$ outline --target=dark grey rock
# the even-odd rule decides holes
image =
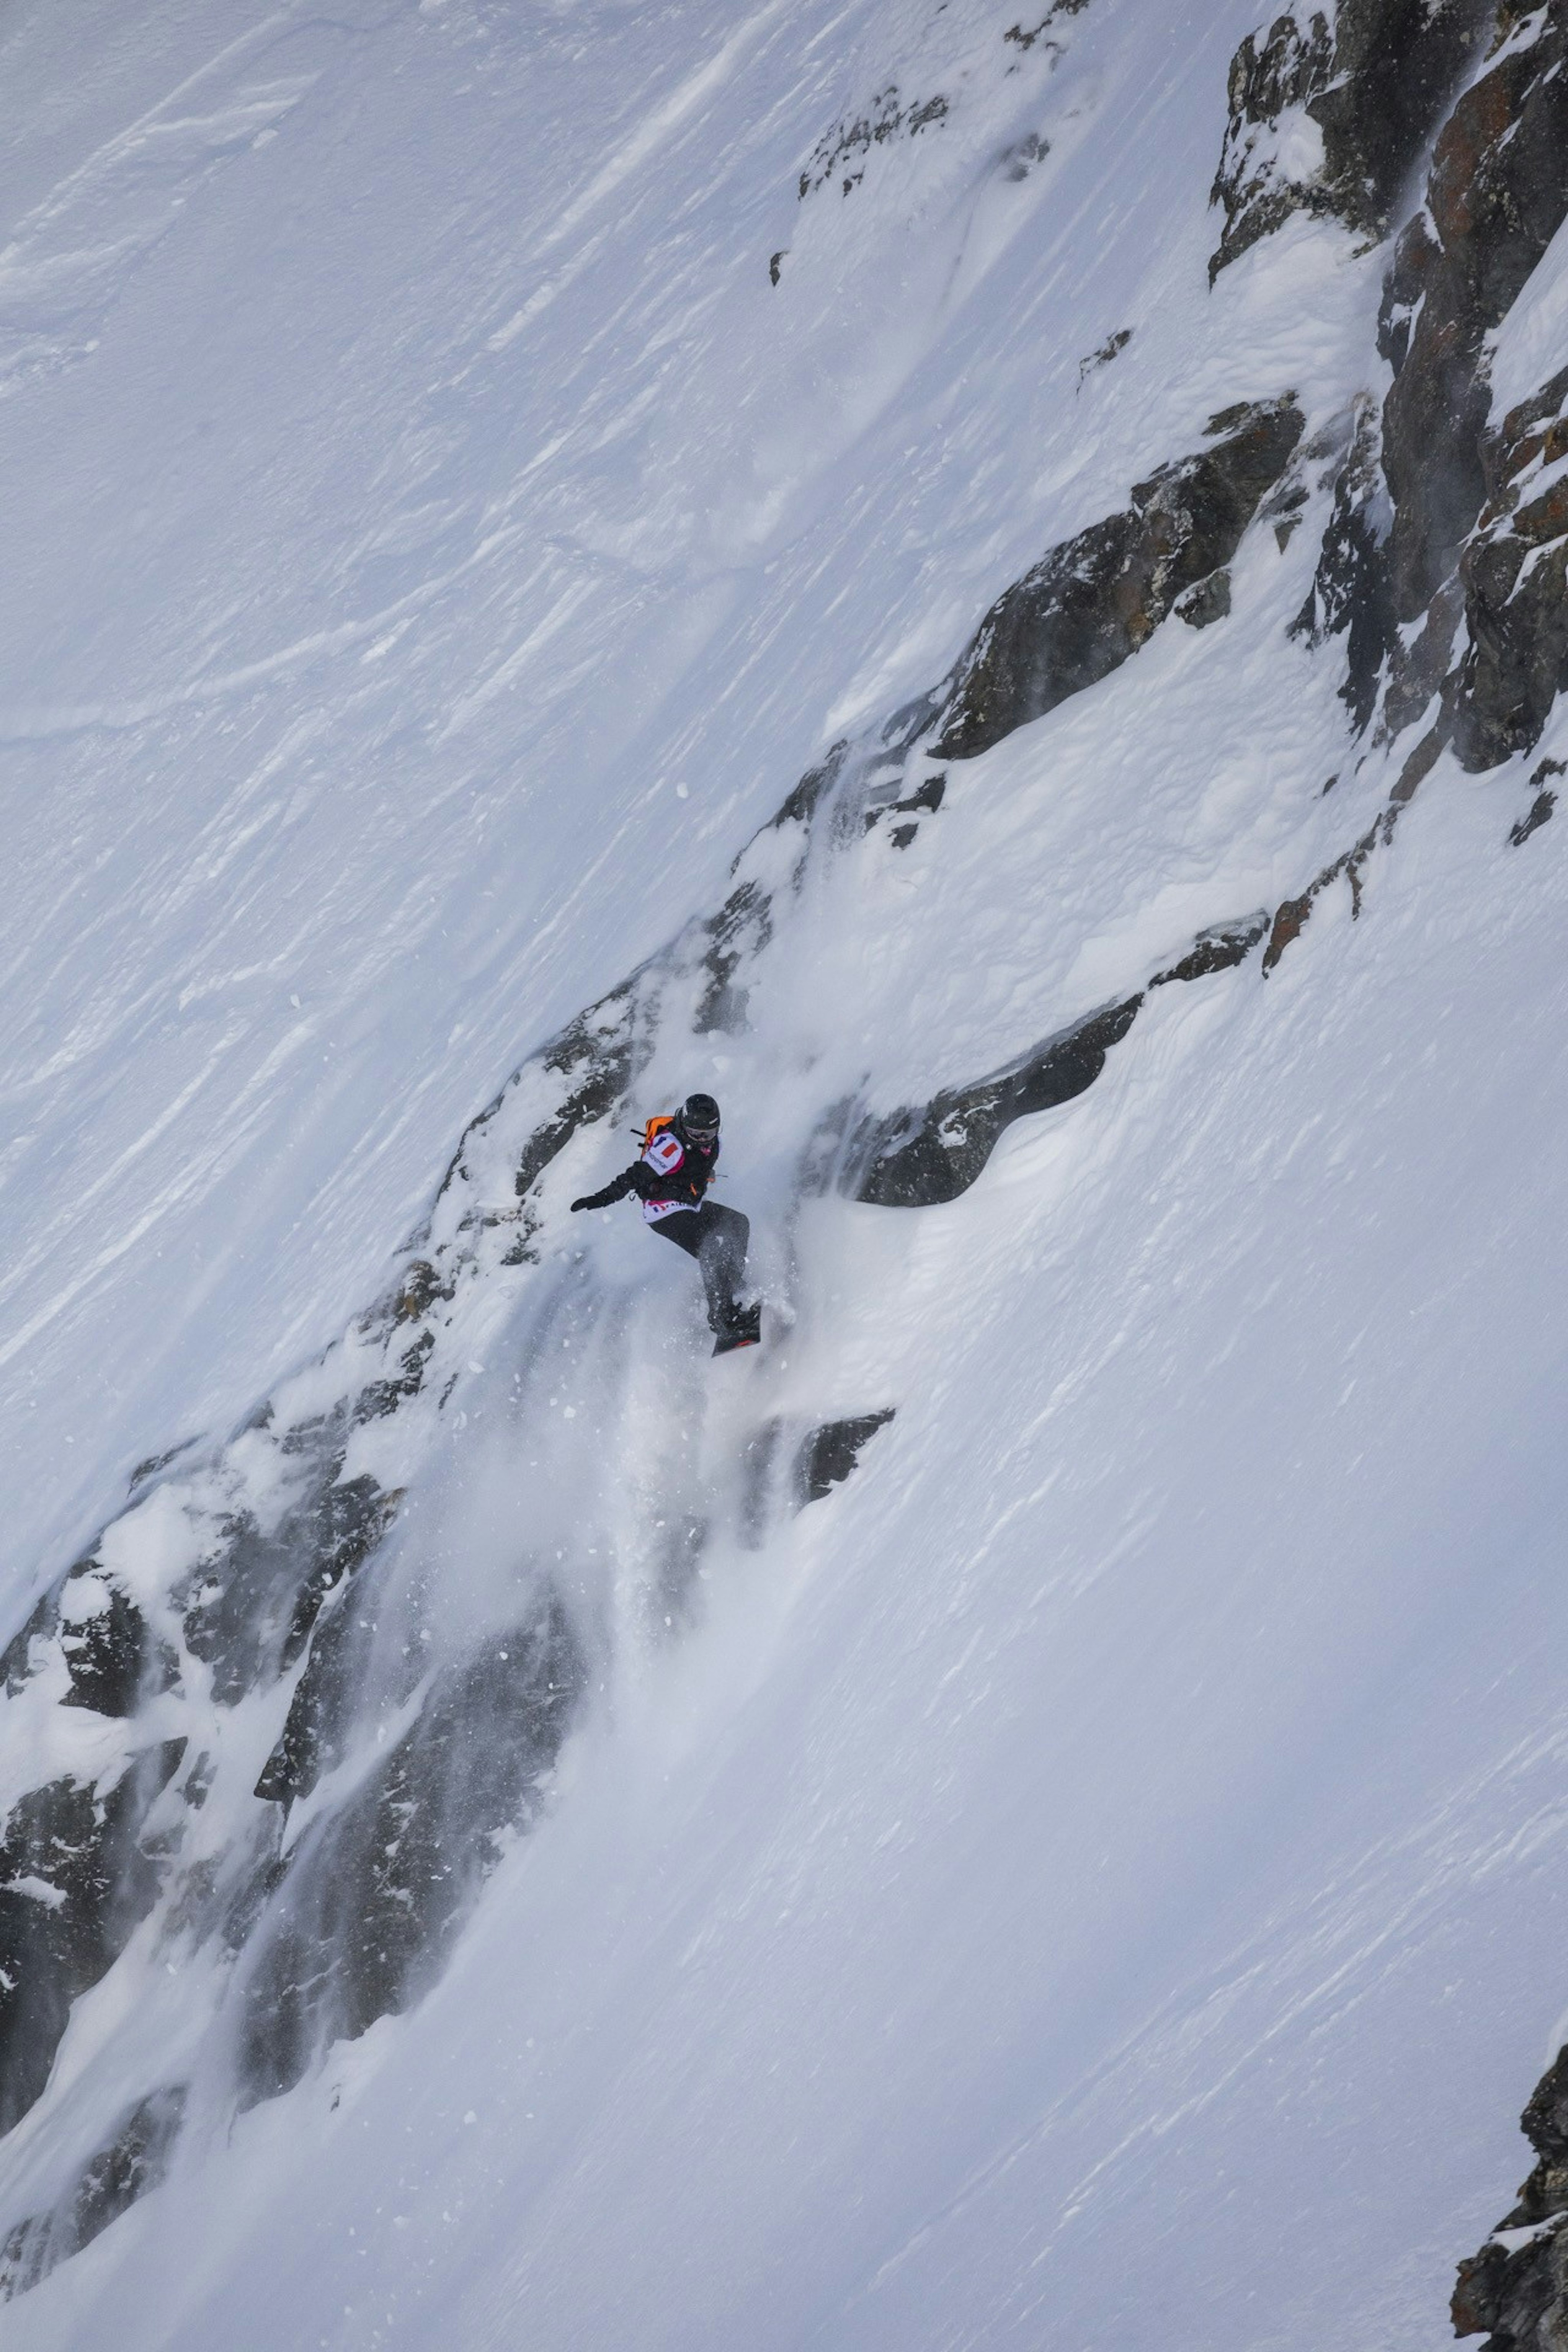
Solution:
[[[345,1601],[331,1608],[316,1627],[306,1664],[294,1691],[283,1731],[255,1784],[254,1794],[263,1801],[289,1805],[310,1793],[322,1774],[341,1761],[358,1690],[353,1669],[353,1618]]]
[[[133,1490],[173,1463],[198,1442],[194,1438],[189,1438],[154,1455],[144,1458],[132,1470],[128,1486]]]
[[[1174,611],[1183,621],[1194,629],[1203,629],[1229,615],[1232,608],[1231,581],[1228,570],[1222,568],[1208,576],[1175,601]]]
[[[64,1580],[60,1579],[38,1600],[28,1617],[0,1655],[0,1675],[8,1696],[15,1696],[37,1669],[43,1646],[56,1632],[58,1622],[58,1601]]]
[[[842,772],[849,748],[847,739],[833,744],[821,762],[802,776],[768,823],[767,830],[775,831],[794,823],[808,827]],[[918,727],[925,717],[925,698],[908,708],[908,724]]]
[[[1061,44],[1048,38],[1052,27],[1063,18],[1079,14],[1088,4],[1088,0],[1053,0],[1037,23],[1026,29],[1020,20],[1008,27],[1003,35],[1004,41],[1026,53],[1044,38],[1048,47],[1060,51]]]
[[[555,1116],[535,1130],[521,1157],[514,1180],[520,1200],[578,1129],[609,1114],[622,1099],[635,1074],[637,1053],[633,1024],[634,983],[628,980],[573,1023],[540,1056],[545,1068],[570,1081],[569,1090]]]
[[[947,780],[945,774],[938,773],[924,780],[910,794],[892,803],[893,810],[900,814],[918,813],[936,814],[941,808],[944,798]]]
[[[735,984],[735,974],[743,962],[753,960],[765,948],[773,934],[771,898],[750,880],[740,885],[720,910],[705,926],[709,943],[702,960],[706,983],[692,1019],[696,1034],[739,1034],[745,1025],[747,990]]]
[[[1458,572],[1443,583],[1431,599],[1422,624],[1408,643],[1398,632],[1396,622],[1390,629],[1385,688],[1376,737],[1379,742],[1390,741],[1422,716],[1447,682],[1465,614],[1465,594]],[[1391,583],[1388,611],[1393,610]]]
[[[1531,787],[1542,786],[1525,816],[1510,828],[1509,839],[1511,845],[1520,846],[1551,818],[1554,811],[1557,795],[1552,790],[1544,787],[1544,778],[1550,774],[1560,776],[1568,772],[1568,764],[1559,761],[1549,760],[1542,761],[1530,780]]]
[[[866,807],[861,820],[865,830],[869,833],[879,822],[896,817],[903,821],[889,824],[888,838],[893,849],[908,849],[919,833],[919,816],[940,810],[947,784],[944,773],[927,778],[908,796]]]
[[[138,2102],[121,2120],[110,2140],[87,2161],[71,2190],[50,2210],[16,2223],[0,2244],[0,2299],[8,2299],[28,2291],[53,2269],[80,2251],[136,2201],[160,2184],[165,2176],[184,2113],[186,2094],[182,2086],[163,2088]]]
[[[1563,2318],[1563,2246],[1554,2231],[1527,2245],[1510,2251],[1491,2242],[1460,2264],[1449,2310],[1456,2336],[1489,2334],[1488,2352],[1540,2352],[1561,2338],[1556,2325]]]
[[[63,1703],[114,1717],[131,1717],[142,1696],[148,1646],[146,1627],[142,1614],[118,1583],[102,1577],[95,1561],[72,1570],[63,1590],[59,1643],[69,1673],[69,1687]],[[72,1588],[86,1583],[90,1591],[105,1592],[104,1603],[84,1617],[75,1617]]]
[[[1273,916],[1260,969],[1266,978],[1301,933],[1319,898],[1337,880],[1346,880],[1351,893],[1352,920],[1360,918],[1364,871],[1374,850],[1390,843],[1400,816],[1447,744],[1447,735],[1440,727],[1431,730],[1406,762],[1386,804],[1357,841],[1321,868],[1303,892],[1281,903]]]
[[[1486,769],[1535,743],[1568,670],[1568,510],[1553,492],[1530,499],[1528,470],[1563,426],[1561,377],[1489,431],[1486,340],[1511,306],[1568,211],[1568,35],[1561,2],[1532,16],[1527,45],[1500,53],[1458,98],[1436,138],[1424,205],[1399,237],[1384,288],[1378,343],[1394,375],[1378,423],[1363,399],[1340,478],[1312,590],[1294,628],[1315,645],[1340,632],[1349,640],[1344,696],[1359,732],[1376,715],[1380,742],[1394,738],[1441,699],[1437,730],[1468,769]],[[1339,14],[1336,72],[1349,26],[1371,71],[1377,9]],[[1474,55],[1476,25],[1462,7],[1434,15],[1444,40]],[[1510,4],[1499,11],[1500,35],[1525,23],[1527,11]],[[1353,72],[1334,102],[1352,92]],[[1424,87],[1438,89],[1447,67]]]
[[[1364,236],[1381,236],[1447,103],[1492,27],[1493,0],[1337,0],[1331,80],[1308,107],[1325,135],[1326,182],[1347,222]]]
[[[1341,690],[1359,733],[1366,727],[1375,705],[1379,681],[1396,633],[1387,551],[1392,509],[1381,470],[1379,416],[1370,397],[1357,404],[1349,446],[1335,479],[1333,503],[1310,592],[1290,631],[1316,646],[1339,634],[1347,639],[1347,677]]]
[[[1241,921],[1216,927],[1200,935],[1190,950],[1173,965],[1152,976],[1148,986],[1152,988],[1176,982],[1190,982],[1239,965],[1263,938],[1269,926],[1269,917],[1261,911]]]
[[[1332,43],[1328,21],[1321,11],[1278,16],[1266,33],[1248,34],[1233,56],[1228,77],[1228,120],[1209,202],[1222,205],[1226,219],[1220,241],[1208,264],[1211,285],[1222,268],[1300,209],[1314,213],[1332,210],[1331,194],[1320,183],[1289,181],[1272,165],[1270,134],[1283,114],[1305,104],[1325,88],[1332,69]]]
[[[1537,795],[1525,817],[1510,827],[1508,838],[1511,845],[1520,846],[1552,815],[1556,803],[1556,794],[1550,791],[1545,791]]]
[[[416,1258],[407,1266],[395,1300],[394,1312],[398,1321],[416,1321],[423,1319],[438,1301],[449,1301],[455,1294],[456,1285],[449,1274],[445,1279],[428,1259]]]
[[[1242,42],[1232,61],[1228,85],[1229,117],[1210,200],[1225,209],[1225,229],[1209,266],[1210,278],[1296,212],[1339,217],[1357,234],[1373,239],[1384,234],[1402,189],[1492,20],[1490,0],[1341,0],[1333,11],[1295,6]],[[1300,108],[1322,133],[1323,163],[1317,174],[1295,181],[1281,173],[1275,159],[1273,133],[1282,116]]]
[[[1147,992],[1143,991],[1100,1011],[1042,1044],[1017,1062],[968,1087],[946,1090],[921,1108],[902,1110],[885,1119],[864,1121],[836,1147],[839,1181],[856,1198],[874,1205],[909,1207],[933,1205],[956,1198],[978,1178],[1005,1128],[1018,1118],[1058,1106],[1086,1091],[1100,1076],[1108,1054],[1129,1032]],[[1148,988],[1194,982],[1241,964],[1269,929],[1270,917],[1260,911],[1202,932],[1184,956],[1150,978]]]
[[[418,1393],[423,1384],[425,1367],[436,1343],[434,1331],[426,1328],[407,1346],[390,1376],[366,1384],[355,1402],[353,1418],[360,1422],[392,1414],[404,1401]]]
[[[1467,770],[1485,770],[1536,744],[1557,694],[1568,681],[1568,485],[1560,478],[1531,496],[1531,469],[1553,467],[1568,454],[1568,373],[1566,368],[1508,416],[1482,446],[1489,497],[1477,533],[1464,552],[1459,568],[1469,640],[1452,688],[1455,751]]]
[[[69,1780],[57,1780],[27,1794],[12,1809],[0,1845],[0,2136],[10,2129],[42,2094],[74,2000],[100,1979],[154,1903],[162,1881],[158,1864],[138,1842],[153,1804],[178,1769],[186,1742],[178,1738],[144,1749],[130,1761],[114,1787],[100,1792]]]
[[[955,1199],[979,1177],[1003,1131],[1017,1118],[1059,1105],[1086,1091],[1101,1073],[1108,1051],[1128,1033],[1142,999],[1141,994],[1100,1011],[1038,1047],[1018,1063],[967,1087],[943,1092],[920,1111],[904,1111],[864,1128],[850,1147],[851,1188],[858,1200],[891,1208],[927,1206]]]
[[[1088,374],[1108,364],[1116,358],[1131,341],[1134,331],[1130,327],[1115,331],[1101,346],[1080,361],[1079,366],[1079,388],[1080,389]]]
[[[1302,431],[1302,416],[1291,395],[1269,404],[1235,406],[1211,421],[1214,446],[1162,469],[1132,490],[1132,504],[1058,547],[995,603],[958,665],[933,749],[941,758],[971,758],[1114,670],[1144,643],[1184,593],[1229,562],[1264,495],[1283,473]]]
[[[819,188],[837,179],[846,197],[864,177],[865,162],[872,148],[901,136],[913,137],[942,121],[949,112],[949,100],[940,94],[924,100],[904,103],[896,84],[889,84],[874,97],[865,113],[842,121],[819,142],[806,168],[798,175],[797,193],[802,201]]]
[[[1437,138],[1423,210],[1400,238],[1383,303],[1380,342],[1396,373],[1383,412],[1383,461],[1394,508],[1390,552],[1393,605],[1401,624],[1417,620],[1454,568],[1481,508],[1487,487],[1481,438],[1490,400],[1482,365],[1485,337],[1506,315],[1568,210],[1568,54],[1561,9],[1544,11],[1542,30],[1531,46],[1506,54],[1461,96]]]
[[[1048,142],[1039,134],[1032,131],[1006,146],[998,160],[998,169],[1003,178],[1011,183],[1020,183],[1026,179],[1035,165],[1049,153]]]
[[[795,1460],[795,1480],[798,1500],[803,1505],[826,1497],[833,1486],[847,1479],[858,1465],[861,1451],[871,1437],[894,1418],[896,1408],[889,1407],[874,1412],[821,1425],[804,1441]]]
[[[548,1778],[588,1685],[588,1657],[563,1606],[552,1597],[533,1617],[466,1667],[442,1677],[414,1724],[355,1798],[303,1838],[300,1848],[275,1874],[268,1906],[255,1924],[237,1993],[240,2011],[237,2027],[242,2096],[247,2104],[278,2094],[298,2081],[328,2042],[362,2034],[379,2016],[405,2010],[433,1983],[485,1877],[499,1858],[499,1838],[529,1826],[546,1801]]]
[[[1510,2231],[1534,2227],[1541,2234],[1510,2249],[1492,2240],[1460,2263],[1450,2311],[1457,2336],[1486,2333],[1491,2338],[1486,2352],[1546,2352],[1568,2337],[1568,2237],[1560,2226],[1568,2213],[1568,2050],[1563,2050],[1542,2077],[1522,2112],[1521,2126],[1539,2159],[1520,2192],[1519,2201],[1499,2227]]]
[[[341,1449],[334,1447],[314,1465],[303,1495],[272,1534],[265,1536],[248,1513],[229,1519],[223,1550],[199,1569],[183,1598],[186,1647],[212,1669],[214,1697],[230,1706],[259,1682],[271,1679],[297,1661],[323,1601],[342,1579],[355,1570],[380,1541],[395,1517],[398,1496],[385,1494],[368,1476],[340,1484]]]
[[[332,1481],[304,1508],[285,1522],[290,1538],[303,1538],[309,1550],[309,1570],[297,1585],[292,1611],[279,1663],[285,1671],[298,1659],[326,1597],[360,1570],[388,1531],[402,1498],[402,1489],[384,1491],[367,1475],[350,1481]]]

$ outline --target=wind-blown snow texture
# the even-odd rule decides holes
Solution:
[[[0,1754],[0,2275],[17,2346],[868,2347],[1426,2344],[1513,2162],[1511,2116],[1561,2027],[1568,1748],[1556,1668],[1563,1502],[1561,879],[1563,246],[1562,13],[1352,0],[1284,34],[1239,4],[1179,15],[1147,0],[511,7],[475,0],[68,11],[17,1],[0,33],[16,136],[0,167],[0,479],[15,555],[0,592],[9,807],[4,1396],[9,1572]],[[727,1195],[752,1215],[771,1339],[759,1356],[710,1362],[689,1266],[621,1214],[565,1213],[629,1153],[628,1124],[698,1084],[724,1102]]]

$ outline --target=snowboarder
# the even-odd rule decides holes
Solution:
[[[641,1199],[645,1222],[696,1259],[704,1283],[710,1325],[716,1336],[715,1355],[759,1342],[760,1305],[742,1305],[738,1293],[744,1277],[750,1223],[743,1213],[704,1198],[715,1177],[719,1150],[720,1109],[712,1096],[695,1092],[672,1117],[651,1119],[645,1130],[643,1155],[599,1192],[572,1201],[572,1212],[606,1207],[634,1192]]]

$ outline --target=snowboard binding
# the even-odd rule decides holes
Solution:
[[[743,1348],[761,1344],[761,1303],[756,1302],[749,1307],[740,1307],[718,1328],[712,1353],[715,1358]]]

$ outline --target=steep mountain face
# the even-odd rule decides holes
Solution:
[[[0,1959],[0,2282],[45,2344],[103,2310],[124,2216],[194,2215],[216,2150],[348,2079],[346,2052],[447,1996],[538,1845],[566,1832],[584,1765],[678,1657],[699,1657],[729,1590],[789,1566],[891,1463],[919,1504],[910,1400],[943,1394],[948,1352],[972,1346],[977,1237],[928,1297],[935,1353],[855,1348],[881,1282],[921,1285],[921,1218],[977,1195],[1024,1121],[1114,1097],[1079,1181],[1102,1222],[1082,1233],[1084,1363],[1046,1374],[1020,1431],[1092,1385],[1122,1344],[1097,1286],[1156,1249],[1162,1137],[1199,1077],[1181,1040],[1201,1034],[1234,1161],[1248,1093],[1226,1094],[1242,1005],[1259,1034],[1250,1088],[1294,1018],[1293,1083],[1311,1086],[1311,1039],[1385,904],[1418,929],[1442,835],[1402,858],[1435,795],[1490,832],[1489,908],[1525,889],[1511,861],[1550,818],[1568,641],[1568,388],[1552,291],[1568,197],[1568,9],[1350,0],[1247,30],[1194,105],[1211,162],[1171,198],[1178,261],[1150,264],[1133,323],[1078,337],[1054,394],[1061,445],[1151,351],[1129,418],[1044,500],[1056,527],[1021,564],[1003,531],[851,697],[707,905],[531,1053],[464,1129],[432,1202],[373,1304],[242,1420],[144,1462],[94,1538],[28,1592],[5,1649]],[[921,21],[867,11],[854,91],[798,156],[786,242],[752,255],[755,299],[798,300],[802,341],[836,335],[844,279],[813,280],[863,204],[948,246],[940,290],[908,280],[957,342],[1076,236],[1093,142],[1159,119],[1147,92],[1177,71],[1156,13],[1061,0],[1031,24],[975,2]],[[754,1223],[770,1346],[730,1391],[716,1387],[686,1297],[628,1228],[569,1225],[565,1203],[631,1150],[626,1129],[700,1077],[720,1085]],[[1040,2119],[976,2145],[900,2248],[776,2318],[780,2342],[951,2342],[951,2320],[883,2283],[1033,2158]],[[1547,2341],[1557,2313],[1555,2069],[1526,2113],[1542,2164],[1517,2212],[1462,2276],[1455,2319],[1511,2348]],[[640,2338],[620,2305],[575,2336],[536,2251],[544,2342],[772,2342],[760,2252],[713,2304],[672,2304]],[[939,1483],[997,1532],[1073,1475],[1005,1434],[1000,1456]],[[767,12],[737,31],[691,16],[692,74],[604,169],[628,172],[695,110],[731,42],[762,41]],[[372,2322],[325,2284],[292,2309],[343,2342],[437,2339],[452,2311]],[[1088,2077],[1057,2080],[1050,2117],[1108,2099],[1153,2027],[1113,2016]],[[1000,2284],[973,2341],[1028,2340],[1033,2254],[985,2241]],[[1160,1517],[1054,1536],[1076,1599]],[[1078,1682],[1143,1638],[1152,1583],[1086,1641]],[[945,412],[892,338],[865,366],[920,379],[896,431],[942,438]],[[1191,2052],[1266,1967],[1243,1958],[1176,2034]],[[215,2306],[164,2303],[132,2341],[195,2342]],[[1305,1948],[1363,1867],[1358,1827],[1323,1881]],[[1080,2158],[1084,2185],[1163,2125],[1110,2129]],[[581,2172],[567,2154],[539,2199],[541,2249]],[[1007,1430],[1021,1389],[977,1371],[985,1426]],[[1254,1211],[1241,1174],[1218,1213],[1222,1260]],[[1390,2340],[1415,2341],[1426,2321],[1418,2286],[1389,2319]],[[861,2182],[880,2178],[870,2116],[849,2133]],[[1321,960],[1289,995],[1309,922],[1328,931]],[[1104,1404],[1118,1465],[1149,1441]],[[931,1571],[937,1613],[959,1610],[951,1559]],[[1184,1381],[1220,1377],[1223,1324]],[[1085,1974],[1121,1965],[1129,1911]],[[1092,1813],[1054,1749],[1046,1785]],[[654,504],[619,531],[647,562]],[[1152,2015],[1177,1981],[1163,1951],[1152,1962]],[[1207,2111],[1220,2094],[1187,2086],[1170,2114]],[[1069,1884],[1087,1916],[1097,1860]],[[825,20],[784,63],[838,37]],[[1049,1153],[1090,1130],[1046,1127]]]

